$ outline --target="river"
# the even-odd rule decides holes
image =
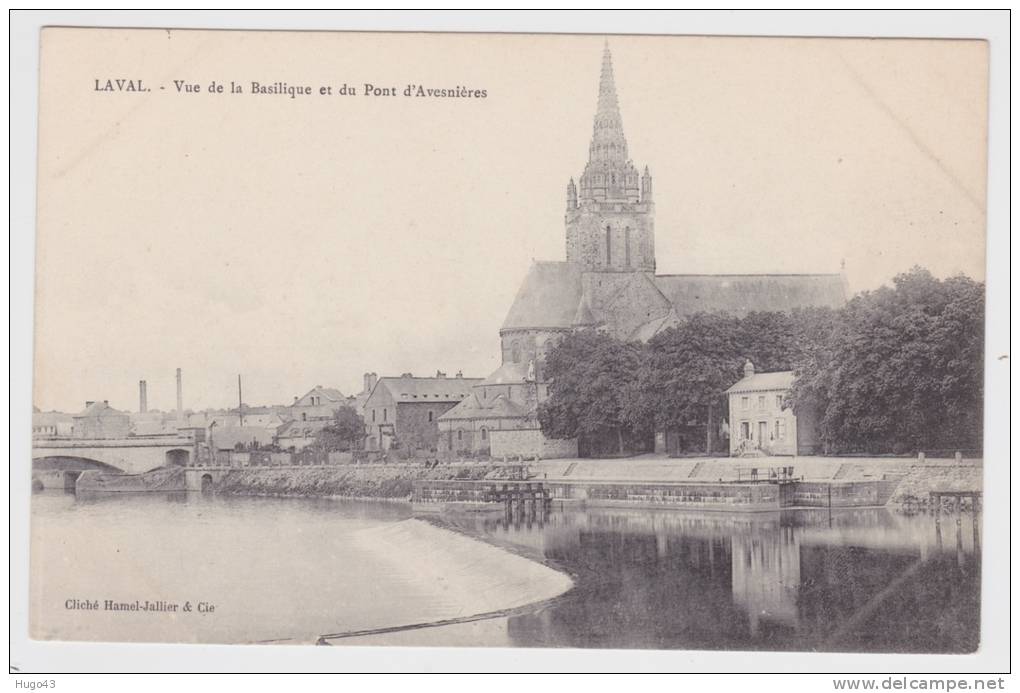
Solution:
[[[31,619],[33,637],[52,639],[187,642],[315,642],[326,633],[330,645],[435,645],[970,653],[979,645],[980,537],[970,513],[908,516],[884,509],[806,510],[745,514],[609,509],[556,508],[545,518],[509,520],[500,513],[433,518],[431,522],[569,573],[575,586],[561,596],[478,620],[469,617],[500,601],[500,576],[470,574],[481,565],[468,559],[444,569],[425,565],[430,547],[417,551],[387,548],[391,530],[415,523],[407,504],[311,499],[279,499],[177,494],[113,495],[88,499],[48,492],[32,496]],[[106,603],[151,605],[150,610],[107,610]],[[450,625],[399,630],[392,627],[451,620]]]

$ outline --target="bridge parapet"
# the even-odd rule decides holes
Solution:
[[[194,438],[186,436],[144,437],[116,439],[52,439],[35,441],[32,450],[33,461],[51,458],[65,461],[82,460],[100,463],[130,474],[139,474],[167,465],[181,466],[189,463],[193,455],[195,444]]]

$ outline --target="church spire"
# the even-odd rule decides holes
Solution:
[[[589,152],[589,159],[579,183],[579,199],[602,200],[614,200],[636,202],[640,199],[640,183],[638,174],[629,158],[627,142],[624,134],[615,82],[611,51],[607,42],[603,50],[597,103]]]
[[[598,97],[589,160],[593,162],[600,161],[610,161],[622,163],[627,161],[627,145],[623,129],[614,77],[611,52],[607,40],[603,52]]]
[[[655,272],[654,231],[654,204],[652,200],[652,178],[647,168],[641,173],[630,159],[621,117],[611,51],[607,42],[602,51],[597,100],[588,160],[576,185],[573,179],[567,185],[565,221],[566,225],[566,257],[568,262],[576,263],[587,271],[614,272]],[[591,320],[590,310],[578,310],[574,324],[588,324]]]

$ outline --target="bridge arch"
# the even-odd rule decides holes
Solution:
[[[191,454],[189,450],[181,448],[167,450],[165,454],[165,462],[167,466],[189,466]]]
[[[32,459],[32,468],[34,472],[46,472],[83,471],[94,470],[106,473],[123,473],[123,469],[107,463],[86,457],[69,455],[51,455]]]
[[[40,492],[46,490],[55,490],[74,493],[78,477],[85,471],[96,470],[105,473],[121,473],[121,469],[99,461],[77,456],[48,456],[34,459],[32,463],[32,492]]]

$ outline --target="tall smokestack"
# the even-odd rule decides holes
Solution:
[[[144,380],[139,380],[139,410],[142,414],[147,412],[147,382]]]
[[[178,418],[183,417],[183,405],[182,382],[182,375],[181,368],[176,368],[176,378],[177,410]]]

